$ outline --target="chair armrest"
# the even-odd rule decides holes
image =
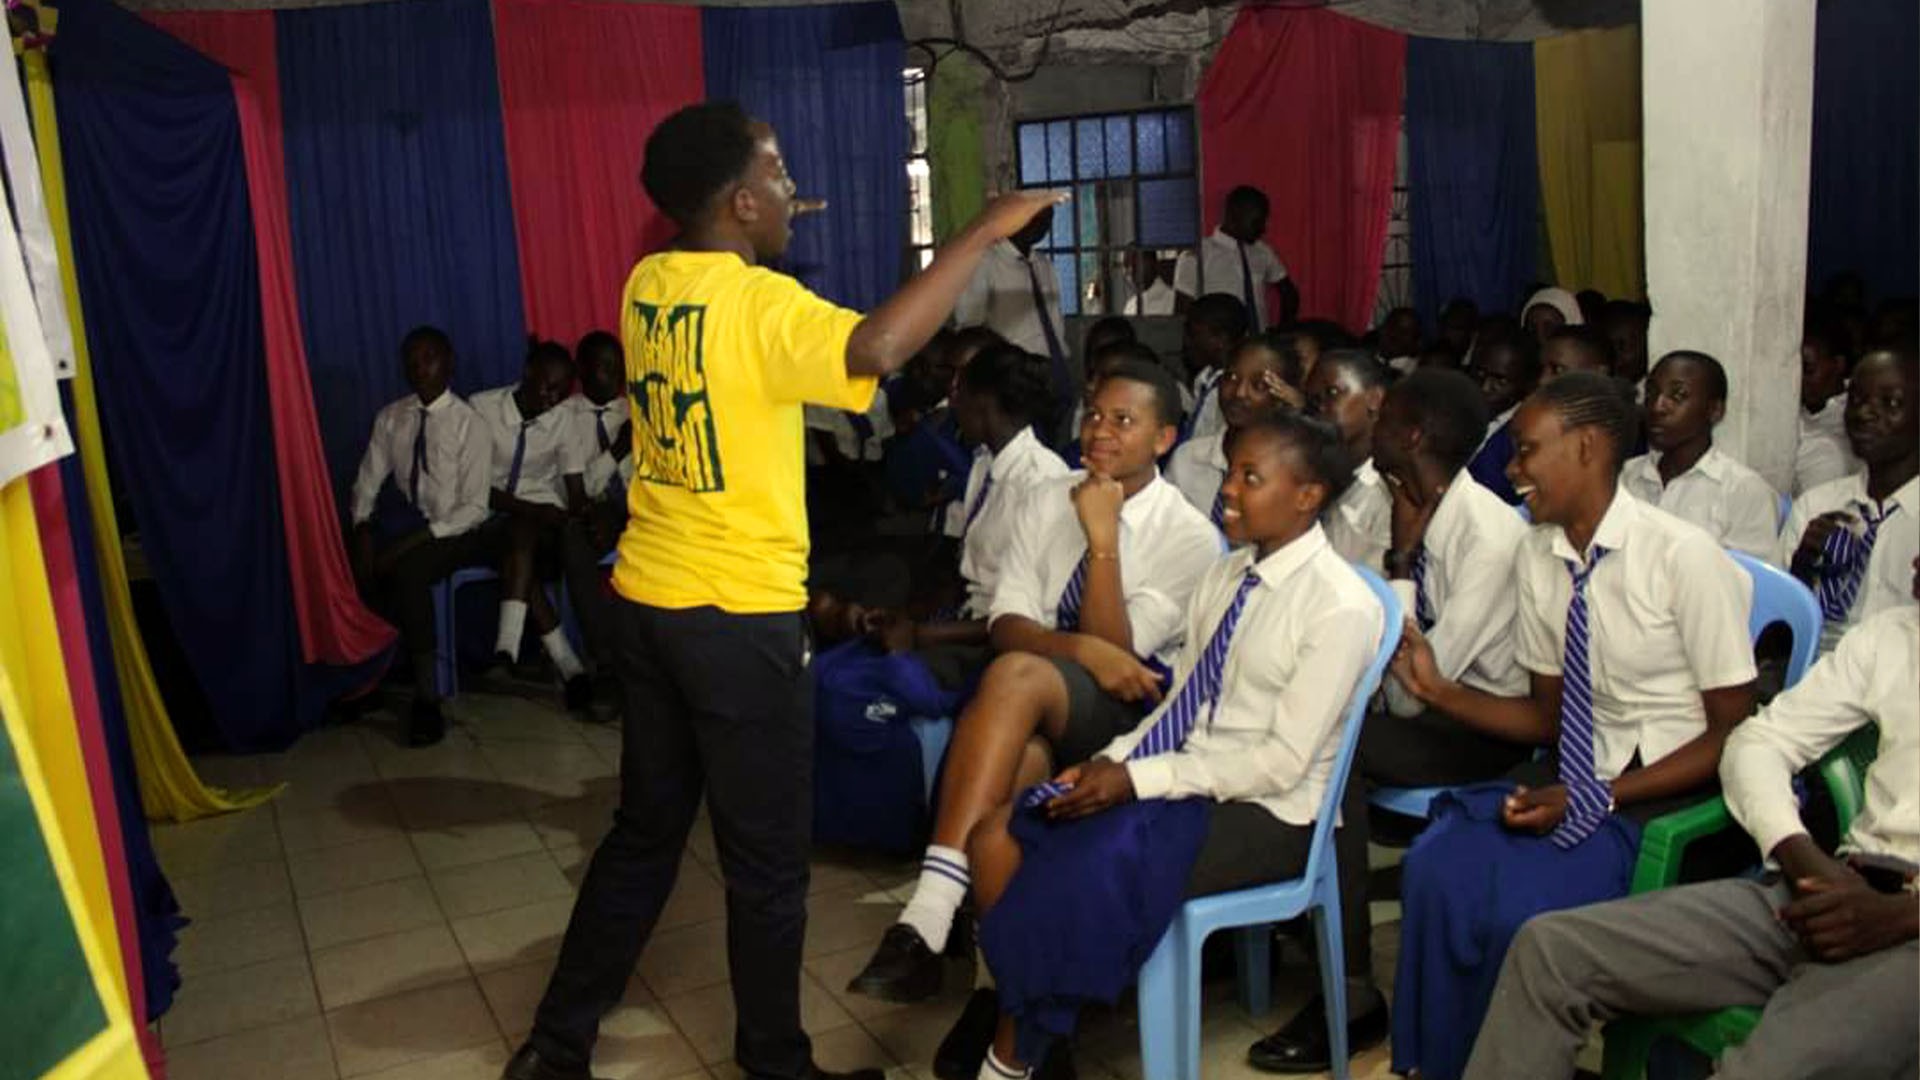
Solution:
[[[1635,894],[1671,887],[1678,883],[1683,854],[1689,845],[1735,826],[1723,797],[1716,796],[1705,802],[1656,818],[1645,826],[1629,892]]]

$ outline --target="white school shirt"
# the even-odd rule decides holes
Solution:
[[[1192,505],[1210,520],[1216,496],[1223,483],[1228,464],[1224,449],[1224,431],[1209,435],[1193,437],[1181,444],[1172,454],[1165,473],[1166,479],[1176,487]]]
[[[419,484],[419,508],[435,538],[442,539],[463,534],[489,517],[490,437],[487,428],[470,404],[448,389],[425,408],[427,469]],[[352,490],[352,520],[356,526],[371,519],[382,484],[391,476],[404,498],[408,496],[414,472],[413,447],[423,412],[417,396],[410,395],[385,406],[375,417],[371,438],[362,458]]]
[[[1704,530],[1634,498],[1618,488],[1592,542],[1609,550],[1588,581],[1589,669],[1592,684],[1596,776],[1609,781],[1621,775],[1637,751],[1644,766],[1654,764],[1707,730],[1702,691],[1744,685],[1756,678],[1748,629],[1752,580]],[[1543,675],[1561,676],[1572,587],[1569,562],[1585,564],[1588,553],[1575,552],[1559,525],[1536,525],[1520,543],[1513,568],[1517,584],[1516,653],[1521,667]]]
[[[1832,397],[1817,413],[1808,413],[1803,407],[1798,412],[1798,437],[1793,476],[1793,494],[1797,496],[1824,483],[1850,475],[1862,467],[1853,453],[1845,431],[1844,417],[1847,395],[1844,391]]]
[[[1161,705],[1131,732],[1114,740],[1097,755],[1121,763],[1149,731],[1198,662],[1250,566],[1262,584],[1249,594],[1225,661],[1219,698],[1211,710],[1203,711],[1186,743],[1177,751],[1126,763],[1137,798],[1206,798],[1255,802],[1283,822],[1304,826],[1317,819],[1337,757],[1343,716],[1356,685],[1377,650],[1383,629],[1381,605],[1354,569],[1333,551],[1317,526],[1259,562],[1251,546],[1234,552],[1208,570],[1190,603],[1175,681]]]
[[[1202,575],[1224,549],[1218,531],[1159,475],[1126,501],[1121,512],[1119,549],[1122,581],[1135,654],[1172,664],[1180,645],[1187,603]],[[1070,492],[1087,474],[1077,469],[1060,478],[1031,485],[1016,512],[1016,523],[988,612],[989,623],[1006,616],[1023,616],[1051,629],[1057,625],[1058,602],[1087,548]]]
[[[1694,466],[1663,485],[1658,469],[1661,453],[1653,452],[1630,459],[1622,468],[1621,483],[1638,499],[1700,526],[1724,546],[1770,562],[1778,557],[1779,495],[1758,473],[1711,445]]]
[[[1831,652],[1849,626],[1874,613],[1911,602],[1912,561],[1920,551],[1920,476],[1899,487],[1879,508],[1888,515],[1880,525],[1854,605],[1843,620],[1826,620],[1822,627],[1821,652]],[[1810,521],[1824,513],[1840,510],[1859,516],[1861,504],[1872,504],[1867,492],[1867,475],[1864,470],[1816,487],[1795,500],[1780,536],[1779,565],[1789,566]]]
[[[1070,471],[1060,456],[1040,442],[1031,427],[1026,427],[996,453],[977,453],[961,499],[956,505],[964,535],[959,568],[969,595],[962,615],[968,618],[983,618],[987,615],[1014,532],[1020,527],[1017,510],[1032,485],[1064,476]],[[970,527],[964,524],[967,516],[990,475],[993,482]]]
[[[1785,839],[1804,832],[1792,778],[1868,722],[1879,725],[1879,753],[1865,774],[1864,805],[1840,847],[1920,863],[1920,682],[1920,608],[1911,601],[1864,619],[1847,632],[1834,651],[1820,659],[1801,682],[1734,729],[1722,754],[1720,773],[1729,810],[1768,856]]]
[[[1221,405],[1219,385],[1224,373],[1220,368],[1207,368],[1194,377],[1190,390],[1191,399],[1183,402],[1184,409],[1194,414],[1188,435],[1189,440],[1223,433],[1227,426]]]
[[[563,459],[572,452],[566,448],[570,434],[565,410],[558,405],[537,417],[527,428],[526,446],[516,489],[509,493],[524,501],[564,508],[566,504],[561,480]],[[487,426],[492,443],[492,471],[490,483],[494,490],[506,490],[523,418],[515,397],[516,386],[509,385],[474,394],[471,404]]]
[[[1069,351],[1061,311],[1058,280],[1050,256],[1036,248],[1024,257],[1010,241],[1000,240],[987,250],[974,274],[956,302],[954,313],[955,326],[962,328],[983,324],[1024,350],[1043,357],[1050,356],[1046,335],[1034,304],[1030,267],[1037,272],[1046,307],[1044,317],[1051,323],[1063,354]]]
[[[1377,573],[1383,573],[1384,557],[1391,543],[1392,495],[1369,457],[1356,469],[1353,482],[1337,502],[1323,514],[1328,540],[1342,557]]]
[[[867,410],[863,413],[855,413],[830,407],[811,404],[803,405],[804,426],[810,431],[823,431],[829,434],[842,456],[852,461],[881,461],[884,455],[884,442],[895,433],[885,387],[877,387]],[[825,460],[810,440],[807,446],[807,465],[814,466],[825,464]],[[872,432],[863,438],[854,421],[855,416],[864,416]]]
[[[1233,295],[1247,303],[1255,332],[1263,330],[1272,322],[1267,306],[1267,287],[1288,278],[1287,268],[1264,239],[1245,245],[1217,229],[1201,242],[1198,264],[1192,251],[1182,252],[1176,261],[1173,286],[1177,293],[1191,298],[1218,292]],[[1245,296],[1246,276],[1250,269],[1255,295],[1250,299]],[[1243,269],[1241,250],[1244,245],[1247,262]]]
[[[1498,697],[1524,696],[1531,682],[1515,655],[1514,624],[1516,609],[1512,572],[1516,554],[1530,528],[1511,507],[1462,469],[1452,480],[1433,513],[1421,542],[1426,552],[1424,586],[1435,621],[1426,634],[1441,676]],[[1428,708],[1401,689],[1397,681],[1390,683],[1389,704],[1397,715],[1414,716]],[[1411,578],[1391,582],[1409,618],[1414,617],[1416,592]]]
[[[1156,277],[1144,292],[1132,293],[1130,284],[1121,285],[1130,292],[1122,307],[1122,313],[1131,316],[1164,316],[1175,314],[1175,290],[1170,284]]]
[[[603,430],[609,441],[620,438],[622,426],[630,421],[630,403],[624,393],[599,406],[582,394],[575,394],[560,405],[567,432],[561,475],[580,475],[589,500],[624,493],[633,473],[633,455],[630,449],[622,458],[600,448],[600,434]]]

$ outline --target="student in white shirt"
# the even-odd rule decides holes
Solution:
[[[985,326],[1027,351],[1050,359],[1054,399],[1061,403],[1072,399],[1075,390],[1069,368],[1069,351],[1061,307],[1059,281],[1050,256],[1034,248],[1051,231],[1054,214],[1048,208],[1009,240],[998,242],[991,247],[958,300],[953,316],[955,327]]]
[[[940,990],[940,952],[966,935],[949,936],[967,889],[966,839],[977,824],[1018,790],[1086,757],[1134,725],[1164,691],[1163,670],[1180,648],[1186,604],[1201,576],[1221,552],[1219,534],[1158,472],[1155,462],[1174,445],[1179,419],[1177,385],[1163,366],[1121,360],[1097,386],[1081,430],[1086,470],[1033,486],[1020,507],[988,615],[990,641],[998,655],[958,719],[942,775],[935,826],[915,893],[867,966],[849,985],[856,992],[895,1001],[925,1000]]]
[[[1487,324],[1479,330],[1468,363],[1467,374],[1478,382],[1490,414],[1485,436],[1468,468],[1474,478],[1509,504],[1517,504],[1520,500],[1506,474],[1513,455],[1511,421],[1521,402],[1539,385],[1541,371],[1537,345],[1532,336],[1509,322]]]
[[[1176,294],[1169,280],[1174,261],[1161,259],[1158,252],[1150,249],[1134,249],[1128,256],[1128,279],[1121,285],[1126,291],[1126,297],[1121,305],[1121,313],[1130,316],[1166,316],[1176,314]]]
[[[422,746],[440,741],[446,728],[434,683],[436,640],[431,588],[454,570],[481,562],[485,555],[479,528],[487,519],[492,447],[488,430],[471,406],[448,388],[456,358],[449,337],[438,328],[422,326],[407,333],[399,347],[406,379],[413,392],[379,411],[352,488],[353,568],[363,594],[392,615],[413,664],[415,691],[407,730],[409,745]]]
[[[1822,651],[1830,651],[1846,628],[1869,614],[1903,603],[1903,569],[1920,548],[1920,390],[1913,351],[1874,350],[1861,359],[1849,384],[1846,414],[1847,432],[1853,452],[1864,464],[1864,470],[1816,487],[1796,499],[1781,535],[1781,562],[1815,591],[1823,612]]]
[[[471,404],[490,430],[494,463],[489,503],[497,516],[488,528],[497,538],[501,601],[494,663],[511,664],[517,660],[525,627],[530,624],[563,680],[569,710],[583,710],[591,704],[591,686],[539,582],[556,553],[559,533],[567,517],[563,465],[570,453],[567,411],[559,407],[570,392],[575,376],[571,354],[555,342],[537,342],[530,350],[521,383],[475,394]]]
[[[1374,354],[1379,363],[1402,376],[1418,367],[1422,343],[1422,329],[1418,314],[1412,307],[1396,307],[1388,313],[1374,333]]]
[[[1198,260],[1191,251],[1180,254],[1174,271],[1175,311],[1183,314],[1196,299],[1210,293],[1225,293],[1241,300],[1250,314],[1250,332],[1261,332],[1274,325],[1292,322],[1299,297],[1289,278],[1287,268],[1263,238],[1271,212],[1268,197],[1256,187],[1240,186],[1227,193],[1220,226],[1201,242]],[[1274,311],[1269,302],[1269,286],[1278,286],[1281,294],[1280,310]]]
[[[1133,892],[1135,875],[1155,873],[1155,857],[1173,858],[1167,850],[1133,853],[1120,845],[1072,846],[1073,835],[1035,850],[1011,832],[1014,815],[1039,815],[1062,824],[1102,815],[1198,812],[1207,819],[1183,889],[1189,899],[1295,878],[1304,871],[1314,826],[1333,775],[1345,711],[1383,631],[1380,607],[1354,569],[1330,549],[1316,520],[1351,474],[1338,434],[1328,424],[1288,412],[1251,420],[1230,434],[1224,518],[1235,551],[1209,568],[1187,608],[1185,641],[1170,699],[1131,732],[1114,738],[1087,761],[1058,773],[1053,784],[1069,789],[1028,810],[1002,806],[973,831],[969,847],[975,900],[984,915],[1022,920],[1017,930],[995,935],[1008,951],[987,956],[1022,967],[1020,942],[1119,934],[1116,948],[1145,957],[1160,928],[1121,920],[1084,926],[1083,908],[1053,903],[1061,891]],[[1340,865],[1345,963],[1350,982],[1371,985],[1363,862]],[[1202,659],[1223,630],[1224,655],[1213,697],[1196,701],[1191,733],[1162,752],[1143,752],[1143,741],[1164,719],[1177,731],[1180,687],[1207,678]],[[1016,1022],[1001,1015],[979,1077],[995,1080],[1028,1075],[1015,1050]],[[1336,836],[1365,814],[1351,799]],[[995,969],[1001,982],[1021,972]],[[1091,908],[1126,907],[1124,899]]]
[[[1439,676],[1424,636],[1407,632],[1393,672],[1415,695],[1491,735],[1557,749],[1554,758],[1519,766],[1512,791],[1471,787],[1441,799],[1403,866],[1403,928],[1392,1038],[1394,1072],[1451,1080],[1463,1071],[1509,941],[1527,917],[1624,895],[1637,852],[1641,822],[1700,799],[1714,780],[1724,739],[1752,709],[1755,670],[1747,628],[1753,585],[1722,548],[1699,528],[1638,501],[1617,484],[1634,425],[1633,409],[1606,376],[1575,371],[1538,389],[1516,416],[1517,452],[1511,470],[1534,521],[1514,560],[1517,658],[1532,678],[1525,697],[1498,697]],[[1476,941],[1476,953],[1463,957],[1448,942]]]
[[[1597,321],[1599,329],[1606,335],[1612,346],[1615,358],[1615,375],[1636,387],[1644,380],[1648,370],[1648,334],[1651,310],[1645,303],[1616,299],[1606,302]]]
[[[1675,351],[1662,358],[1648,377],[1645,390],[1646,434],[1650,453],[1629,460],[1623,468],[1622,483],[1636,497],[1703,528],[1724,546],[1770,562],[1778,557],[1779,495],[1758,473],[1714,447],[1712,431],[1724,415],[1729,383],[1723,367],[1711,356],[1693,351]]]
[[[1186,421],[1181,430],[1182,440],[1216,434],[1225,427],[1218,397],[1218,382],[1231,351],[1251,332],[1245,305],[1232,295],[1210,292],[1187,306],[1184,315],[1182,361],[1191,380]]]
[[[1218,527],[1222,525],[1223,500],[1220,493],[1227,466],[1225,439],[1232,430],[1283,408],[1298,410],[1304,402],[1300,389],[1300,365],[1292,334],[1270,333],[1250,337],[1235,348],[1216,388],[1227,427],[1221,432],[1189,439],[1176,448],[1167,466],[1165,477]]]
[[[1732,879],[1668,889],[1537,918],[1521,929],[1506,960],[1466,1076],[1472,1080],[1569,1079],[1593,1021],[1628,1014],[1673,1015],[1744,1006],[1764,1009],[1757,1028],[1717,1063],[1718,1077],[1915,1077],[1920,1055],[1920,945],[1914,874],[1920,859],[1920,694],[1920,609],[1910,600],[1857,623],[1805,679],[1737,728],[1726,744],[1719,771],[1729,810],[1776,867],[1759,880]],[[1833,856],[1820,849],[1801,820],[1795,776],[1868,723],[1878,726],[1878,755],[1866,771],[1864,805]],[[1920,561],[1910,565],[1910,597],[1920,597]]]
[[[612,668],[612,597],[603,586],[607,578],[600,561],[613,550],[627,521],[627,489],[633,473],[631,414],[627,396],[624,356],[618,337],[605,331],[593,331],[582,337],[574,352],[581,391],[560,406],[569,430],[562,467],[569,517],[562,534],[561,558],[565,580],[587,650],[603,680]]]
[[[1796,497],[1819,485],[1854,473],[1860,467],[1848,443],[1845,427],[1848,366],[1843,330],[1811,320],[1804,332],[1800,350],[1801,363],[1800,408],[1798,415],[1799,438],[1795,458],[1792,493]]]
[[[1372,434],[1386,390],[1387,372],[1366,349],[1340,349],[1325,354],[1307,378],[1304,390],[1306,411],[1333,423],[1340,431],[1349,454],[1358,463],[1354,482],[1328,511],[1325,523],[1329,541],[1344,558],[1380,573],[1390,542],[1392,499],[1372,461]]]

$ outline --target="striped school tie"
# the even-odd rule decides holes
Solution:
[[[1258,297],[1250,265],[1247,245],[1243,242],[1238,242],[1238,250],[1243,276],[1243,293],[1247,307],[1248,324],[1258,332],[1266,330],[1259,315],[1260,309]]]
[[[595,423],[600,453],[611,453],[613,446],[611,438],[604,424],[607,412],[613,406],[609,405],[594,406]]]
[[[1410,569],[1415,592],[1415,612],[1416,624],[1423,633],[1430,631],[1436,620],[1426,585],[1427,563],[1427,551],[1422,544],[1414,553]]]
[[[1203,708],[1207,709],[1210,722],[1222,688],[1224,667],[1236,629],[1250,594],[1261,582],[1257,570],[1250,568],[1245,574],[1228,608],[1221,618],[1198,661],[1171,701],[1128,755],[1129,761],[1175,752],[1184,745],[1197,723]],[[1050,780],[1030,789],[1022,799],[1022,807],[1030,809],[1041,805],[1071,789],[1067,786]]]
[[[1196,397],[1194,407],[1183,419],[1180,432],[1181,442],[1192,437],[1198,418],[1205,408],[1211,396],[1217,391],[1219,378],[1218,372],[1210,371],[1204,374],[1214,376],[1203,384]]]
[[[982,511],[991,491],[993,483],[993,478],[990,471],[984,477],[982,486],[966,513],[960,536],[963,540],[976,519]]]
[[[1058,602],[1055,629],[1062,632],[1077,632],[1089,560],[1084,553],[1067,583]]]
[[[419,506],[419,490],[421,477],[429,472],[426,435],[426,427],[429,413],[425,407],[419,407],[418,424],[412,450],[412,474],[409,480],[409,501],[415,506]]]
[[[518,483],[521,477],[527,446],[527,433],[533,421],[524,419],[520,426],[508,474],[505,490],[508,495],[516,494]]]
[[[1568,791],[1568,805],[1562,821],[1549,836],[1560,849],[1571,849],[1587,839],[1608,818],[1609,789],[1595,776],[1593,696],[1590,661],[1589,579],[1608,550],[1595,545],[1591,561],[1583,568],[1569,560],[1567,564],[1572,580],[1572,595],[1567,620],[1559,735],[1559,778]]]
[[[1880,527],[1891,510],[1876,515],[1872,506],[1856,499],[1849,507],[1861,518],[1864,528],[1859,534],[1844,526],[1835,527],[1823,544],[1821,570],[1816,593],[1824,619],[1831,622],[1844,622],[1855,605]]]

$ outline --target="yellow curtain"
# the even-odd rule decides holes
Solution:
[[[29,100],[45,194],[59,258],[62,283],[75,346],[74,429],[94,525],[94,542],[112,646],[114,666],[128,722],[144,813],[152,820],[183,821],[252,807],[271,797],[279,788],[229,791],[202,784],[181,748],[157,685],[134,616],[126,566],[106,471],[106,459],[76,276],[52,88],[44,52],[29,49],[24,58]]]
[[[1544,38],[1535,42],[1536,116],[1542,199],[1556,283],[1571,290],[1594,287],[1612,297],[1642,297],[1645,292],[1643,246],[1640,63],[1639,27],[1631,26]]]

